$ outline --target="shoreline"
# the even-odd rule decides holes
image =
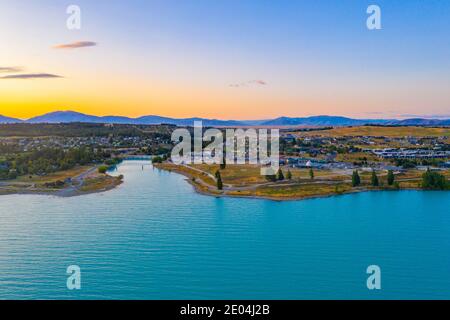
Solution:
[[[100,174],[97,172],[98,168],[97,166],[92,166],[88,170],[77,176],[71,177],[71,181],[74,181],[78,184],[71,183],[63,188],[59,189],[42,187],[36,187],[36,183],[31,181],[29,182],[18,182],[23,184],[22,189],[20,186],[17,181],[12,181],[0,182],[0,196],[15,195],[34,195],[53,196],[63,198],[67,198],[106,192],[116,188],[123,183],[123,177],[121,176],[115,177],[108,174]],[[26,187],[27,183],[32,185],[32,187]]]
[[[325,194],[298,196],[282,197],[258,195],[250,194],[244,195],[226,193],[226,190],[224,191],[215,190],[215,192],[208,189],[202,188],[200,184],[193,181],[194,176],[184,171],[165,168],[158,164],[154,164],[154,167],[161,170],[181,175],[185,177],[185,181],[193,187],[196,193],[206,196],[220,198],[237,198],[246,199],[267,200],[279,202],[290,201],[312,200],[313,199],[327,198],[353,194],[367,192],[377,192],[388,191],[392,192],[403,191],[429,191],[416,187],[417,188],[411,187],[399,189],[375,188],[360,187],[347,190],[338,193],[332,192]]]
[[[185,181],[193,187],[196,193],[206,196],[220,198],[236,198],[249,199],[268,200],[280,202],[285,201],[295,201],[327,198],[366,192],[395,191],[429,191],[416,187],[406,187],[399,189],[377,187],[376,189],[368,186],[357,187],[336,192],[330,192],[321,194],[280,196],[258,195],[249,193],[247,194],[239,194],[240,191],[234,190],[225,190],[219,191],[209,184],[190,173],[182,170],[176,170],[177,166],[173,165],[169,168],[163,164],[154,163],[154,168],[168,172],[178,174],[185,177]],[[35,189],[25,188],[14,191],[14,185],[9,185],[4,182],[0,182],[0,196],[13,195],[34,195],[53,196],[63,198],[68,198],[106,192],[115,189],[123,183],[123,176],[112,176],[108,174],[100,174],[96,171],[99,167],[95,166],[72,179],[78,181],[79,185],[72,184],[62,189]],[[250,190],[256,190],[260,187],[266,187],[271,184],[267,184],[252,186],[243,192]],[[291,184],[285,186],[304,186],[305,188],[313,184]],[[85,181],[91,181],[98,180],[90,186],[85,186]],[[278,186],[283,187],[282,183]],[[338,184],[334,186],[343,186]]]

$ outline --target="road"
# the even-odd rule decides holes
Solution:
[[[71,181],[71,185],[57,192],[57,195],[62,196],[66,196],[74,193],[80,190],[84,183],[85,178],[94,173],[99,169],[96,165],[95,167],[91,168],[79,175],[72,178]]]
[[[71,184],[67,187],[61,190],[46,188],[37,188],[36,183],[32,182],[20,182],[4,181],[0,181],[0,189],[9,190],[13,190],[18,193],[24,192],[29,193],[29,192],[36,193],[50,193],[60,196],[67,196],[78,192],[83,185],[85,178],[94,173],[98,170],[97,165],[76,176],[71,179]]]

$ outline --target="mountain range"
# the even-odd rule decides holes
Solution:
[[[431,119],[417,118],[401,120],[391,119],[355,119],[338,116],[322,116],[302,117],[298,118],[292,117],[282,117],[273,119],[261,120],[226,120],[195,118],[185,118],[179,119],[152,115],[133,118],[118,116],[96,116],[70,111],[58,111],[49,113],[26,120],[16,119],[0,115],[0,123],[70,123],[74,122],[95,123],[122,124],[150,125],[161,124],[170,124],[180,126],[186,126],[193,125],[194,121],[202,121],[204,126],[233,126],[237,127],[242,126],[354,126],[368,124],[393,125],[410,125],[433,126],[450,126],[450,119]]]
[[[12,123],[23,122],[23,121],[18,119],[7,117],[0,115],[0,123]]]

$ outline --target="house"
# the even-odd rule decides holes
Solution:
[[[291,134],[287,134],[287,135],[282,138],[287,142],[292,143],[294,143],[296,140],[296,136],[295,136]]]
[[[448,161],[443,163],[442,162],[441,167],[447,168],[450,168],[450,161]]]

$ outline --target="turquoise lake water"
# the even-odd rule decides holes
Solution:
[[[125,183],[110,192],[71,198],[29,195],[0,196],[0,299],[274,299],[361,299],[450,298],[450,193],[406,191],[398,192],[373,192],[301,201],[280,202],[253,199],[217,198],[196,194],[183,176],[154,169],[147,161],[125,161],[114,174],[124,174]],[[66,268],[70,265],[80,265],[82,290],[71,291],[66,288]],[[369,291],[366,286],[366,268],[370,265],[380,265],[382,290]]]

